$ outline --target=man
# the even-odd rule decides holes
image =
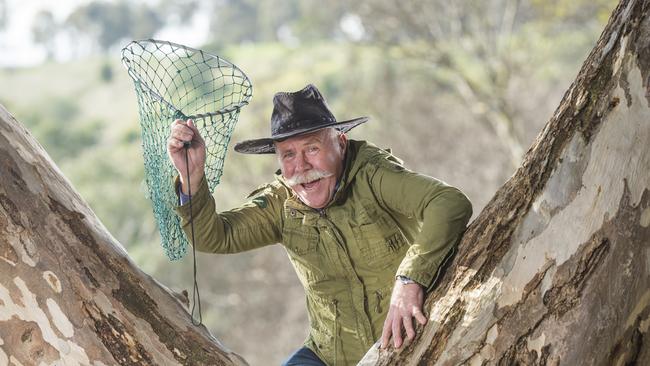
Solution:
[[[275,180],[251,193],[249,202],[238,208],[218,213],[204,178],[205,145],[197,129],[191,121],[175,120],[168,143],[168,152],[180,176],[176,182],[183,203],[191,191],[197,250],[215,253],[236,253],[276,243],[283,244],[305,290],[310,323],[310,334],[303,347],[288,359],[284,365],[355,365],[381,336],[381,347],[387,347],[391,336],[396,349],[402,346],[404,331],[408,340],[414,337],[414,320],[424,325],[427,321],[422,309],[425,289],[431,285],[442,262],[458,241],[471,215],[471,203],[459,190],[433,178],[406,170],[399,159],[367,142],[348,140],[346,132],[369,119],[365,117],[337,122],[317,88],[309,84],[299,92],[275,94],[271,125],[271,137],[245,141],[236,145],[235,150],[242,153],[276,154],[280,167]],[[177,207],[185,232],[189,233],[189,204]],[[190,141],[188,178],[183,143]]]

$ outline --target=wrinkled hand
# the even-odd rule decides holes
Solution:
[[[191,119],[186,121],[178,119],[171,124],[171,132],[167,142],[167,152],[174,166],[177,170],[179,174],[183,193],[188,194],[188,188],[191,188],[192,193],[196,192],[204,175],[204,168],[206,156],[205,143],[198,130]],[[189,142],[191,143],[187,151],[189,164],[186,161],[184,142]],[[188,164],[189,166],[189,180],[192,187],[187,187],[188,178],[187,173]]]
[[[427,319],[422,312],[422,307],[424,299],[424,292],[422,286],[416,283],[403,285],[400,281],[396,281],[392,294],[390,306],[383,328],[381,343],[381,348],[384,349],[388,346],[391,335],[392,335],[394,347],[399,348],[403,344],[402,327],[404,328],[408,340],[410,341],[414,338],[415,334],[413,323],[413,317],[422,325],[426,324]]]

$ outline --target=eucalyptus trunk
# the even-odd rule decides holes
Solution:
[[[239,356],[227,350],[202,326],[194,327],[186,309],[177,296],[137,268],[119,243],[114,239],[31,135],[0,104],[0,365],[172,365],[239,365],[246,364]]]
[[[468,228],[455,259],[424,305],[430,321],[418,330],[416,339],[402,350],[370,351],[362,361],[363,365],[492,365],[650,365],[650,147],[650,1],[623,0],[615,10],[601,37],[556,111],[527,153],[521,166]]]

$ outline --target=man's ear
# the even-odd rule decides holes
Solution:
[[[341,132],[339,136],[338,135],[338,140],[340,147],[342,151],[346,151],[345,150],[347,146],[348,140],[346,133]]]

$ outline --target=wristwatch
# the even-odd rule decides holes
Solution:
[[[417,283],[417,282],[406,276],[401,275],[397,275],[396,278],[400,283],[404,285]]]

